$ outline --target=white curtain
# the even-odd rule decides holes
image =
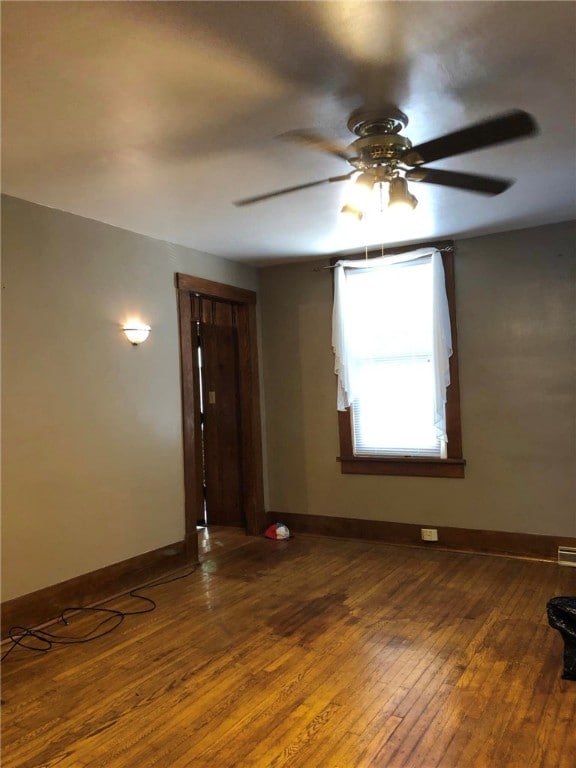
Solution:
[[[411,261],[425,257],[431,257],[433,280],[433,300],[432,304],[434,385],[434,422],[441,445],[447,442],[445,409],[446,399],[446,389],[450,383],[449,358],[452,353],[451,332],[448,302],[446,294],[444,272],[441,255],[437,249],[424,248],[398,255],[380,257],[367,260],[340,260],[335,267],[335,280],[332,334],[332,343],[335,355],[335,372],[338,378],[338,389],[337,404],[338,410],[345,410],[356,399],[355,382],[357,376],[353,350],[347,342],[347,318],[350,312],[347,299],[347,270],[362,269],[385,269],[392,265]]]

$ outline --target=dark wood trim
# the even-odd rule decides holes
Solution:
[[[557,561],[558,546],[576,547],[576,538],[498,531],[479,530],[437,526],[428,522],[415,524],[290,513],[267,512],[268,523],[279,522],[286,524],[293,534],[301,533],[334,537],[380,541],[391,544],[415,546],[430,549],[452,550],[475,553],[516,556]],[[422,542],[421,537],[421,527],[438,529],[439,542]]]
[[[239,307],[238,324],[240,375],[241,423],[242,429],[243,494],[245,507],[246,531],[249,535],[259,535],[265,528],[263,477],[263,461],[261,443],[261,425],[259,381],[257,347],[257,322],[255,306],[251,303]]]
[[[352,429],[350,409],[349,408],[344,411],[337,411],[340,446],[340,455],[339,460],[343,461],[345,460],[354,459],[352,433]]]
[[[463,455],[460,400],[459,377],[457,320],[455,280],[454,257],[453,252],[442,253],[449,310],[452,338],[452,346],[453,352],[449,360],[450,384],[447,390],[446,415],[446,425],[448,438],[447,449],[448,458],[461,459]]]
[[[213,281],[180,273],[176,273],[176,286],[178,290],[207,297],[243,304],[256,304],[257,298],[256,292],[249,290],[227,285]]]
[[[353,450],[351,414],[349,409],[343,412],[338,412],[338,425],[340,444],[340,455],[338,459],[342,474],[368,474],[456,478],[465,478],[465,461],[462,456],[462,438],[460,405],[455,284],[454,259],[452,250],[442,252],[452,333],[452,344],[453,352],[449,360],[451,383],[447,390],[446,419],[448,440],[447,449],[448,459],[425,459],[413,457],[374,457],[368,458],[355,456]],[[426,247],[435,248],[454,248],[453,240],[415,244],[393,249],[384,249],[384,255],[399,254]],[[382,251],[369,253],[369,258],[382,256]],[[361,254],[345,258],[364,258]],[[334,263],[339,259],[331,259]]]
[[[185,542],[178,542],[102,568],[2,603],[1,632],[4,639],[12,626],[34,627],[58,617],[65,608],[92,605],[123,593],[154,580],[180,567],[198,562],[187,555]]]
[[[366,457],[357,457],[347,458],[337,457],[342,465],[342,474],[367,474],[428,477],[465,478],[465,459],[442,459],[419,457],[398,458]]]
[[[201,466],[201,452],[200,418],[197,393],[198,378],[194,369],[195,355],[190,354],[192,340],[191,327],[191,301],[193,296],[203,296],[233,303],[236,309],[239,350],[239,369],[241,404],[242,473],[243,505],[247,534],[258,535],[265,529],[265,523],[259,382],[256,307],[256,292],[178,273],[176,277],[180,331],[180,346],[182,389],[186,526],[186,541],[194,540],[197,549],[196,521],[202,516],[202,477],[196,468]]]
[[[433,477],[464,478],[465,459],[459,458],[452,458],[442,459],[413,457],[409,458],[360,457],[353,455],[352,441],[351,420],[349,410],[338,412],[338,425],[342,455],[336,458],[341,464],[341,473],[346,474],[364,474]]]

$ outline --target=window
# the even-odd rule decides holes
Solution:
[[[335,296],[333,326],[333,341],[336,357],[342,471],[363,474],[400,474],[457,477],[464,477],[459,410],[452,252],[435,246],[369,260],[357,259],[337,262],[335,270]]]

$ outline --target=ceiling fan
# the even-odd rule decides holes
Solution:
[[[347,162],[353,169],[348,173],[247,198],[235,202],[235,206],[245,206],[289,193],[328,183],[340,182],[355,178],[354,187],[365,192],[372,190],[376,184],[389,183],[389,206],[400,204],[414,208],[418,201],[408,190],[407,182],[422,182],[489,195],[501,194],[515,182],[511,179],[443,170],[425,167],[431,162],[536,134],[538,127],[533,117],[522,110],[513,110],[413,147],[411,141],[400,133],[408,124],[408,116],[394,107],[388,107],[385,112],[359,109],[350,114],[346,127],[358,137],[348,146],[341,145],[315,133],[303,130],[295,130],[282,134],[280,138],[297,142],[332,155]],[[343,212],[351,213],[362,219],[363,211],[359,204],[344,205]]]

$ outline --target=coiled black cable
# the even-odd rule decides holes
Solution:
[[[32,628],[16,626],[11,627],[8,634],[11,644],[7,651],[0,657],[0,661],[4,661],[17,647],[27,650],[43,653],[50,651],[55,645],[69,645],[85,643],[101,638],[118,628],[126,617],[152,612],[158,606],[152,598],[138,593],[143,590],[157,587],[187,578],[196,571],[196,565],[185,573],[168,579],[162,579],[148,583],[104,601],[99,606],[76,606],[65,608],[55,622],[68,626],[70,622],[69,613],[80,614],[106,614],[104,618],[84,635],[61,635],[39,628]],[[148,605],[141,610],[128,611],[112,608],[100,607],[113,600],[126,596],[144,601]],[[107,624],[111,625],[104,629]]]

